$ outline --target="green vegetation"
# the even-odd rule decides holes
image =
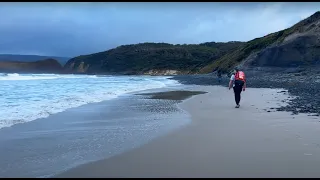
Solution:
[[[244,60],[250,55],[254,53],[258,53],[262,50],[272,45],[277,46],[282,44],[286,37],[294,33],[299,33],[318,28],[315,22],[320,19],[320,12],[317,12],[306,19],[301,21],[290,28],[277,32],[246,42],[232,42],[222,43],[208,42],[200,44],[180,45],[175,45],[164,43],[143,43],[132,45],[124,45],[107,51],[94,54],[76,57],[69,60],[65,67],[66,68],[73,71],[88,73],[112,73],[141,74],[153,70],[177,70],[184,73],[208,73],[219,69],[223,72],[227,72],[232,68]],[[288,47],[290,51],[286,51],[286,58],[274,57],[270,60],[269,56],[265,56],[266,61],[273,65],[281,65],[285,66],[294,62],[298,62],[305,58],[307,63],[311,59],[316,59],[319,49],[317,44],[312,48],[306,47],[302,41],[297,40],[296,44],[301,44],[300,47]],[[287,56],[292,52],[298,54],[297,57]],[[309,57],[310,53],[315,55]]]
[[[177,70],[189,73],[194,73],[199,71],[203,67],[214,60],[235,49],[244,43],[240,42],[217,43],[211,42],[197,45],[192,44],[190,45],[175,45],[164,43],[142,43],[134,45],[124,45],[107,51],[89,55],[76,57],[70,60],[65,66],[70,67],[73,62],[76,69],[83,62],[84,66],[90,65],[87,72],[125,73],[140,74],[152,70]]]
[[[303,20],[291,27],[284,30],[273,33],[270,34],[260,38],[257,38],[247,42],[242,46],[241,46],[234,51],[232,51],[223,56],[215,61],[214,61],[203,68],[198,72],[203,73],[207,73],[213,70],[217,70],[219,69],[223,71],[223,72],[227,72],[232,68],[237,65],[241,62],[251,54],[255,52],[257,52],[273,44],[278,44],[282,43],[287,36],[296,32],[301,32],[311,29],[308,25],[314,22],[320,18],[320,11],[319,11],[314,14],[308,18]]]
[[[235,50],[228,53],[212,63],[206,66],[199,71],[202,73],[207,73],[211,71],[213,70],[211,69],[217,70],[219,69],[223,71],[223,72],[227,72],[231,68],[238,64],[252,53],[253,53],[265,48],[270,45],[274,43],[282,36],[284,31],[278,31],[280,32],[273,33],[261,38],[257,38],[246,43]]]

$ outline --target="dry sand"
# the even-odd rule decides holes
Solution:
[[[192,86],[188,90],[205,91],[209,93],[194,96],[180,104],[181,108],[189,112],[193,120],[191,124],[166,136],[158,138],[150,143],[126,153],[104,160],[83,165],[70,170],[59,175],[56,177],[320,177],[320,128],[319,117],[303,115],[292,115],[288,112],[268,112],[263,109],[280,106],[280,101],[289,97],[274,89],[247,89],[242,95],[241,107],[238,109],[234,108],[233,92],[221,87]]]

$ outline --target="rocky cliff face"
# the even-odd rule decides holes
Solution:
[[[291,33],[284,37],[282,42],[275,43],[268,47],[260,51],[255,58],[250,59],[246,59],[243,63],[243,65],[248,66],[265,66],[288,67],[307,66],[320,65],[320,13],[316,13],[311,17],[301,22],[294,26]]]
[[[245,69],[248,69],[258,67],[277,67],[282,68],[320,65],[320,12],[316,12],[315,14],[287,29],[274,33],[268,35],[261,38],[258,38],[248,42],[243,46],[234,51],[229,53],[205,67],[200,72],[210,72],[210,69],[221,69],[226,71],[237,65]]]
[[[9,61],[0,61],[0,72],[7,73],[63,73],[64,71],[63,67],[62,66],[57,60],[51,59],[45,59],[47,60],[42,60],[33,62],[29,62]]]
[[[144,75],[166,75],[164,76],[169,75],[177,75],[182,74],[186,74],[189,72],[185,72],[174,70],[150,70],[146,72],[145,71]]]

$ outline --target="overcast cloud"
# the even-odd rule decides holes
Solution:
[[[153,2],[113,3],[109,2],[83,3],[72,3],[62,2],[50,3],[38,2],[32,3],[12,2],[8,3],[0,2],[0,53],[45,55],[73,57],[84,54],[88,54],[107,50],[123,44],[131,44],[143,42],[164,42],[176,44],[184,44],[208,42],[247,41],[277,31],[290,27],[301,20],[311,15],[320,9],[320,2],[301,3],[296,2],[288,3],[240,3],[220,3],[216,2],[208,3],[159,3]]]

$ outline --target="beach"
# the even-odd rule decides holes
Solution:
[[[245,7],[237,3],[169,3],[136,3],[132,6],[128,3],[56,3],[46,4],[2,3],[1,9],[3,14],[0,55],[0,178],[315,178],[320,177],[320,39],[320,3],[247,3]],[[242,90],[240,105],[238,91]]]
[[[84,164],[66,171],[53,177],[172,177],[176,178],[183,177],[309,177],[320,177],[318,167],[320,163],[320,144],[317,138],[320,130],[319,117],[306,114],[293,115],[289,112],[278,112],[276,108],[284,105],[292,98],[284,89],[248,88],[242,94],[241,107],[238,109],[234,108],[233,92],[225,87],[215,86],[185,86],[183,91],[199,91],[208,93],[195,95],[179,103],[179,107],[190,115],[192,122],[187,125],[156,138],[146,144],[110,158]],[[166,95],[164,100],[170,96]]]
[[[12,126],[0,129],[0,177],[4,178],[9,177],[22,177],[26,178],[43,177],[51,177],[71,168],[90,162],[109,158],[115,155],[129,151],[151,141],[155,138],[164,135],[188,124],[191,122],[190,115],[177,106],[178,100],[161,100],[133,94],[125,94],[116,98],[96,103],[90,103],[79,107],[71,108],[59,113],[52,114],[48,117],[41,118],[28,122],[16,124]],[[156,91],[160,90],[153,89],[151,90],[143,91],[143,93]],[[167,89],[161,88],[162,91]]]

